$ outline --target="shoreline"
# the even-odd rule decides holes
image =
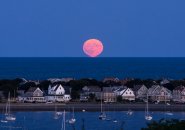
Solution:
[[[32,104],[34,103],[12,103],[11,106],[11,111],[15,112],[32,111],[53,111],[55,110],[55,106],[57,106],[57,110],[60,111],[67,110],[71,111],[71,110],[74,106],[75,111],[81,112],[83,110],[90,112],[100,111],[100,104],[98,103],[77,103],[71,104],[73,103],[63,104],[59,103],[55,104],[50,104],[38,103]],[[127,111],[130,109],[134,111],[145,111],[146,104],[120,104],[116,103],[118,104],[103,104],[103,109],[104,107],[105,111]],[[168,106],[163,104],[149,104],[149,110],[152,111],[163,111],[180,112],[184,112],[185,110],[185,104],[172,104]],[[6,103],[1,103],[0,106],[0,112],[6,111],[5,110]]]

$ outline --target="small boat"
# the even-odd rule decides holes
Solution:
[[[116,123],[119,121],[115,119],[114,120],[113,118],[113,122]]]
[[[133,111],[129,109],[126,114],[130,116],[133,115]]]
[[[73,124],[77,121],[76,120],[74,116],[74,109],[73,107],[73,112],[72,117],[69,121],[69,124]]]
[[[168,106],[172,105],[170,103],[166,103],[167,107]]]
[[[149,114],[148,103],[148,95],[147,93],[147,98],[146,107],[145,116],[145,120],[149,121],[153,119],[153,117]]]
[[[111,121],[111,117],[107,116],[106,116],[105,120],[107,121]]]
[[[164,114],[171,116],[173,116],[173,113],[169,111],[168,111]]]
[[[103,112],[101,112],[99,116],[99,119],[102,120],[106,120],[106,114]]]
[[[2,119],[1,122],[3,123],[7,123],[9,121],[5,120]]]
[[[10,92],[8,96],[7,108],[8,112],[7,110],[7,115],[5,117],[6,120],[9,121],[15,121],[16,119],[16,117],[15,116],[11,114],[10,107]]]

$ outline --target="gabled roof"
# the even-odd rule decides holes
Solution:
[[[174,90],[179,91],[183,91],[185,88],[185,87],[181,85],[181,86],[176,87]]]
[[[133,91],[138,91],[138,90],[142,88],[140,87],[144,87],[142,86],[147,87],[144,85],[135,85],[133,89]]]
[[[116,82],[121,81],[116,77],[106,77],[108,78],[104,78],[103,81],[104,82],[108,81],[112,81]]]
[[[168,89],[162,86],[156,85],[152,86],[148,91],[148,93],[151,97],[151,95],[157,95],[163,90],[168,93],[170,93],[172,92]]]
[[[60,84],[53,84],[51,85],[50,86],[52,91],[56,91],[60,86],[64,87]]]
[[[40,88],[38,87],[31,87],[25,92],[24,96],[32,96],[34,92],[38,89],[40,90]],[[43,92],[42,92],[43,94],[45,93]]]
[[[148,89],[148,95],[151,95],[155,93],[153,92],[157,91],[155,90],[161,87],[158,85],[153,85],[152,87]]]
[[[30,87],[26,92],[26,93],[31,92],[33,93],[37,88],[38,87]]]
[[[134,91],[130,88],[127,88],[123,89],[123,90],[121,94],[121,95],[124,94],[127,90]]]

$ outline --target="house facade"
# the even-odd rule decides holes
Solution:
[[[180,86],[176,87],[173,91],[173,101],[181,103],[185,103],[185,87],[183,86]]]
[[[46,102],[46,100],[44,94],[44,93],[40,88],[36,87],[30,87],[24,94],[23,96],[18,98],[19,101],[28,102],[32,103],[35,102],[42,103]]]
[[[105,103],[106,102],[116,102],[117,101],[117,97],[115,92],[114,94],[112,87],[103,87],[103,93],[102,91],[103,95],[102,93],[103,96],[102,97]]]
[[[133,100],[135,100],[135,96],[134,91],[130,88],[125,88],[120,91],[120,95],[121,95],[123,100],[135,101]]]
[[[96,99],[99,100],[100,100],[101,92],[101,88],[98,86],[84,86],[82,89],[81,93],[80,94],[80,101],[88,101],[89,97],[90,94],[94,94]]]
[[[139,99],[143,100],[146,99],[147,95],[148,89],[145,85],[135,85],[133,89],[134,93],[136,98]]]
[[[152,87],[148,89],[148,94],[149,98],[153,101],[159,102],[162,101],[170,101],[172,98],[172,92],[168,89],[162,86],[157,85],[153,85]]]
[[[47,101],[58,102],[67,102],[71,100],[70,92],[69,92],[70,90],[68,91],[66,90],[71,88],[66,88],[66,89],[60,84],[56,84],[54,85],[49,85],[48,90],[48,96],[47,94],[46,99]]]

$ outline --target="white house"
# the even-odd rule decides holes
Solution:
[[[71,100],[70,92],[69,92],[70,90],[69,89],[71,88],[68,87],[64,88],[61,84],[57,84],[55,85],[49,85],[48,90],[48,96],[46,97],[47,101],[58,102],[67,102]],[[68,90],[69,90],[68,92],[67,90]]]
[[[61,84],[56,84],[58,85],[49,85],[48,90],[48,95],[64,95],[65,94],[65,90]]]
[[[173,101],[184,103],[185,103],[185,87],[183,86],[180,86],[176,87],[173,91]]]
[[[123,88],[118,89],[120,90],[113,91],[115,92],[117,96],[122,96],[122,99],[125,100],[134,101],[135,100],[135,96],[134,91],[130,88],[125,88],[127,87]]]
[[[132,89],[131,88],[127,88],[123,90],[121,94],[122,98],[125,100],[134,101],[135,99],[135,95]]]

